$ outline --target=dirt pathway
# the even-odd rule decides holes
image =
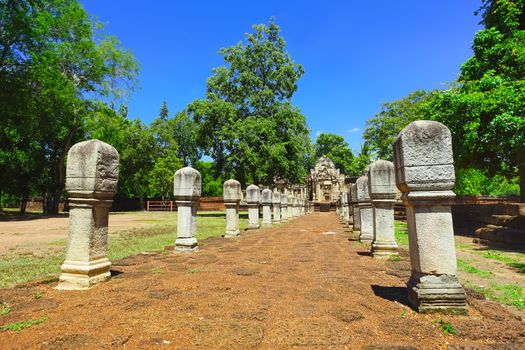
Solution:
[[[217,238],[204,241],[198,253],[138,255],[114,263],[115,276],[109,281],[85,292],[65,292],[52,289],[54,284],[36,284],[0,291],[0,302],[8,303],[13,311],[0,318],[1,324],[46,317],[44,322],[19,332],[0,331],[0,349],[110,349],[123,347],[131,349],[347,349],[431,349],[452,348],[521,349],[525,347],[525,324],[497,304],[484,300],[478,295],[469,296],[470,316],[419,315],[406,306],[406,283],[409,265],[405,257],[398,261],[376,261],[368,255],[369,246],[349,241],[350,234],[345,232],[334,213],[315,213],[276,228],[244,234],[237,240]],[[455,336],[443,334],[434,323],[440,320],[449,321],[458,332]]]

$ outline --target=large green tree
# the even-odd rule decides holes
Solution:
[[[480,12],[484,28],[476,33],[472,47],[474,55],[463,64],[457,83],[453,88],[440,94],[429,109],[432,118],[443,122],[452,130],[456,163],[461,167],[473,166],[493,174],[515,175],[519,164],[523,164],[519,167],[521,200],[525,202],[525,0],[484,0]]]
[[[315,145],[314,143],[315,156],[318,158],[325,156],[332,160],[337,168],[343,173],[347,175],[353,175],[353,168],[354,156],[347,142],[342,136],[331,133],[322,133],[318,135]]]
[[[206,98],[193,101],[188,107],[188,112],[199,126],[199,142],[203,150],[214,159],[217,170],[228,176],[233,176],[244,185],[249,182],[272,184],[275,178],[285,179],[292,182],[300,181],[306,174],[305,164],[309,145],[308,129],[303,114],[292,104],[291,99],[297,88],[297,82],[304,72],[302,66],[295,63],[285,49],[285,42],[276,23],[272,19],[268,25],[254,25],[254,32],[246,35],[246,41],[220,50],[219,54],[223,56],[226,65],[213,69],[213,75],[208,79]]]
[[[119,99],[134,87],[137,70],[137,63],[131,54],[123,49],[115,37],[105,35],[100,24],[91,18],[77,0],[0,0],[0,87],[0,115],[2,127],[0,131],[0,169],[1,191],[17,191],[23,199],[32,190],[44,196],[44,213],[56,213],[64,184],[65,168],[64,164],[68,149],[76,141],[83,138],[84,122],[99,106],[94,99],[103,97],[109,100]]]
[[[392,149],[392,145],[399,132],[407,125],[413,121],[420,119],[425,119],[425,106],[438,92],[429,92],[422,90],[417,90],[404,97],[401,99],[383,103],[381,105],[381,110],[372,118],[367,121],[365,130],[363,137],[371,152],[375,153],[378,158],[388,160],[392,160],[393,156]]]

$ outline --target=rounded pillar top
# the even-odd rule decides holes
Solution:
[[[281,203],[281,195],[280,193],[276,188],[273,192],[272,196],[272,200],[273,204],[278,205],[282,204]]]
[[[71,192],[98,193],[113,197],[117,190],[119,170],[119,154],[113,146],[96,139],[76,143],[69,149],[66,168],[66,191]]]
[[[246,202],[249,203],[259,203],[260,199],[260,192],[261,192],[259,187],[253,184],[251,185],[249,185],[246,189]]]
[[[357,202],[368,202],[371,200],[370,197],[368,185],[368,176],[362,176],[357,179],[356,183],[357,195]]]
[[[369,166],[368,182],[370,195],[372,199],[394,199],[397,191],[396,185],[394,164],[392,162],[384,160],[377,160]]]
[[[455,176],[453,163],[452,140],[451,134],[448,128],[444,125],[435,121],[420,120],[411,123],[402,130],[397,137],[394,143],[394,159],[396,175],[396,182],[397,186],[402,192],[419,191],[448,191],[453,188],[455,181]]]
[[[272,191],[269,189],[264,189],[262,192],[262,196],[261,203],[264,205],[271,205],[272,203]]]
[[[223,197],[225,202],[231,202],[240,201],[242,198],[241,186],[240,182],[234,179],[230,179],[226,181],[225,181],[223,185]]]
[[[201,195],[201,174],[196,170],[190,167],[185,167],[176,171],[174,177],[174,197],[190,196],[189,197]]]
[[[281,199],[281,204],[283,207],[283,205],[287,206],[288,204],[288,197],[285,193],[281,194],[280,201]]]

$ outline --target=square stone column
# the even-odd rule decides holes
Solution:
[[[353,226],[354,208],[354,204],[355,204],[352,199],[351,192],[351,185],[352,185],[351,183],[347,192],[348,208],[348,214],[349,212],[348,219],[348,227],[352,228]]]
[[[342,194],[343,212],[343,223],[346,225],[348,225],[350,220],[349,205],[348,196],[348,192],[343,192]]]
[[[190,167],[186,167],[178,170],[174,176],[174,195],[177,206],[177,237],[175,243],[175,251],[184,252],[190,252],[198,249],[198,243],[196,237],[196,223],[197,209],[201,193],[201,174],[196,170]]]
[[[280,197],[281,203],[281,221],[283,222],[287,222],[288,220],[288,196],[284,193],[282,193]]]
[[[98,140],[90,140],[75,144],[68,152],[66,171],[66,189],[69,195],[69,231],[65,261],[61,267],[61,274],[56,289],[67,290],[78,290],[89,289],[96,284],[109,278],[111,263],[107,257],[108,215],[115,195],[117,191],[119,156],[115,148]]]
[[[276,189],[275,188],[272,195],[273,213],[273,222],[276,223],[280,223],[281,221],[281,199],[280,192]]]
[[[369,190],[371,198],[373,210],[373,222],[374,238],[372,244],[372,253],[373,257],[386,257],[398,255],[397,246],[395,239],[394,216],[394,209],[396,193],[396,186],[394,165],[391,161],[379,160],[370,165],[368,177],[369,183]]]
[[[456,268],[456,259],[451,209],[455,195],[452,189],[455,182],[451,134],[447,127],[439,122],[429,121],[414,121],[403,129],[397,137],[394,144],[394,157],[397,186],[402,193],[402,199],[407,209],[407,216],[411,269],[411,277],[407,283],[410,305],[420,312],[447,312],[464,314],[467,312],[465,291],[457,279]]]
[[[295,199],[293,195],[292,194],[288,194],[288,219],[291,220],[295,219],[295,217],[294,213],[295,209],[294,205]]]
[[[258,186],[251,184],[253,185],[248,186],[246,190],[246,200],[248,208],[248,212],[249,222],[247,230],[256,230],[260,228],[259,219],[259,215],[260,193],[260,189]]]
[[[357,191],[357,186],[355,183],[351,185],[350,189],[351,197],[353,205],[353,233],[360,235],[361,227],[360,212],[358,204]]]
[[[357,194],[357,201],[358,199],[357,207],[359,208],[360,226],[360,235],[359,239],[363,242],[372,242],[373,238],[373,213],[371,201],[369,192],[368,183],[368,176],[360,176],[356,182]]]
[[[262,197],[261,202],[263,209],[263,217],[262,222],[263,226],[270,227],[272,226],[272,214],[271,210],[272,198],[272,191],[269,189],[264,189],[262,192]]]
[[[224,182],[223,186],[223,190],[224,202],[226,209],[226,227],[225,238],[235,238],[240,235],[239,224],[239,203],[242,198],[241,186],[239,182],[233,179],[231,179]]]

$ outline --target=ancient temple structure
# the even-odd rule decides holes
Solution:
[[[314,168],[310,172],[307,183],[310,200],[316,204],[329,203],[335,203],[339,198],[341,193],[345,188],[345,175],[340,173],[340,170],[335,168],[334,163],[329,158],[322,156],[317,162]]]

